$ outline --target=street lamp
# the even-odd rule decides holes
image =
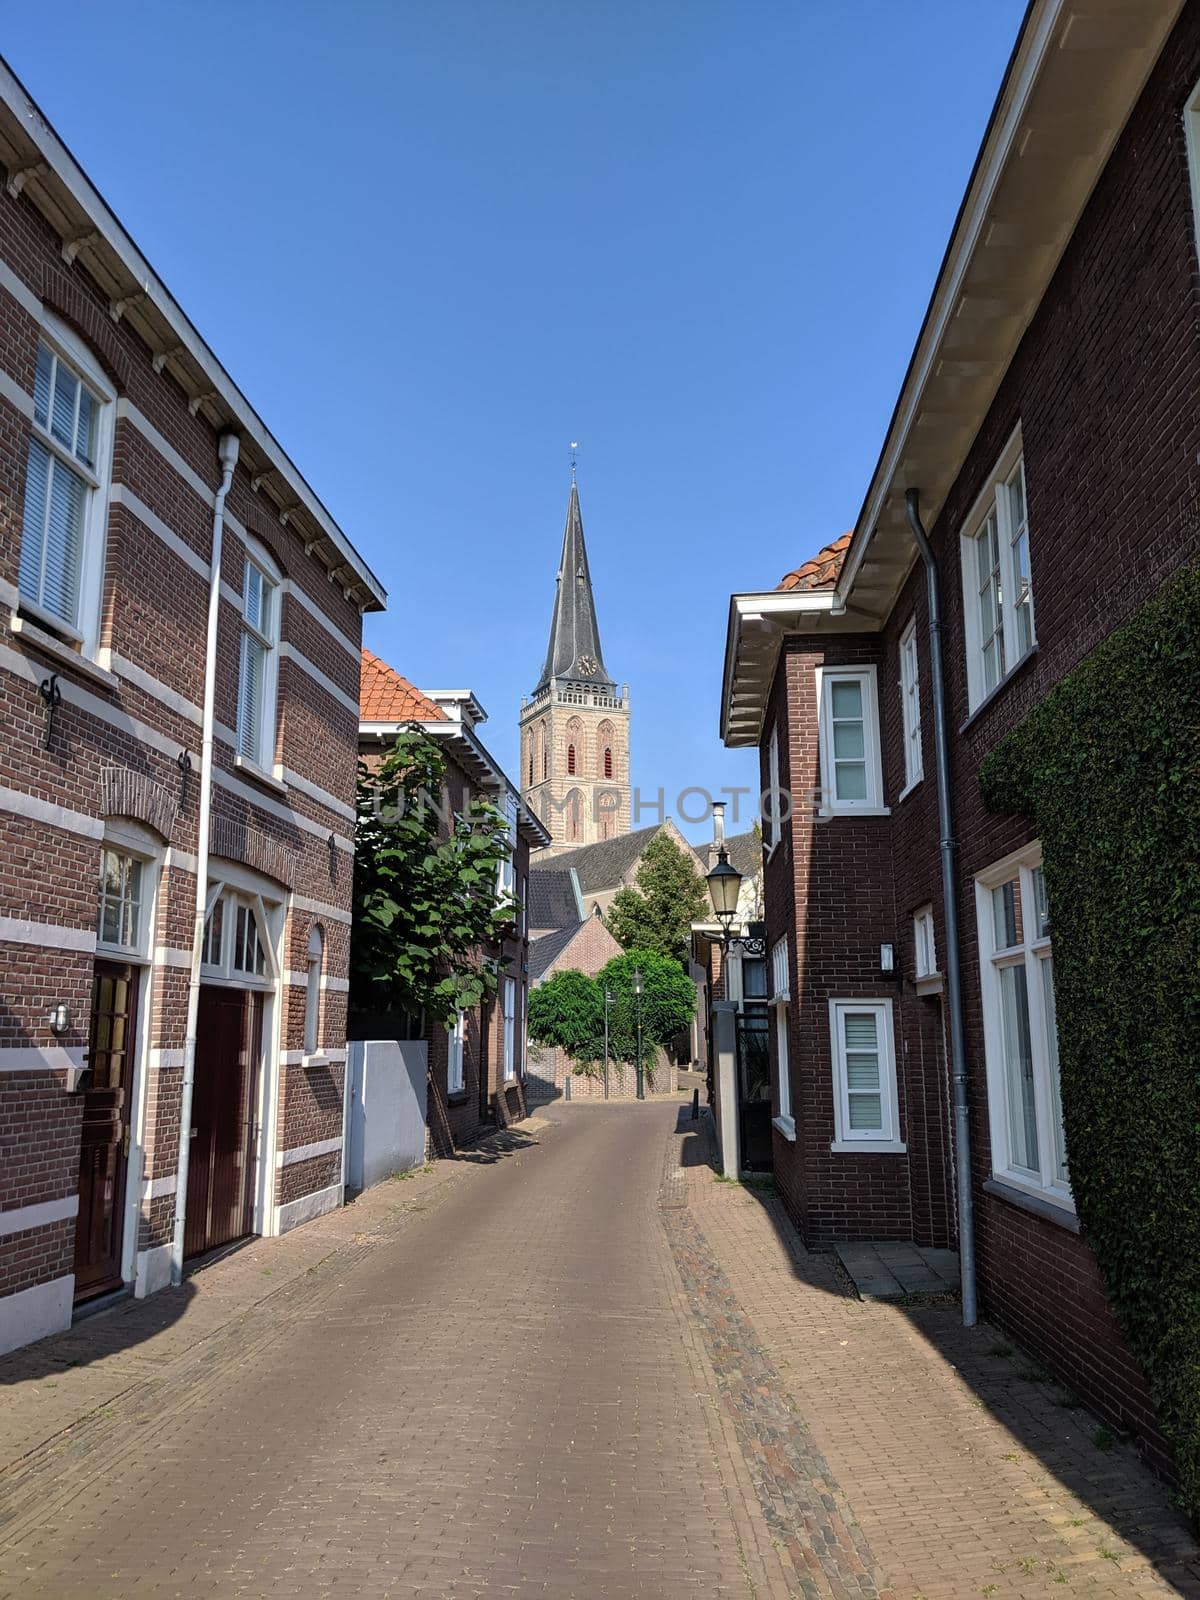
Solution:
[[[642,1011],[643,975],[640,968],[635,968],[632,977],[633,989],[636,1005],[636,1049],[637,1053],[636,1072],[636,1097],[640,1100],[645,1098],[643,1053],[642,1040]]]
[[[722,942],[726,952],[729,947],[732,923],[737,913],[742,876],[729,862],[726,850],[723,844],[719,850],[717,863],[707,875],[706,880],[714,912],[722,928]]]

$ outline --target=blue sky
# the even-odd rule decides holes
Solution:
[[[607,0],[466,0],[125,4],[115,27],[110,8],[64,0],[54,7],[6,7],[3,49],[12,65],[215,351],[390,590],[390,613],[367,619],[366,642],[421,685],[473,688],[491,715],[483,737],[515,774],[519,698],[534,685],[544,652],[569,481],[568,441],[580,440],[579,484],[607,665],[633,694],[633,778],[646,791],[755,782],[753,757],[721,749],[717,728],[721,657],[729,592],[767,586],[854,521],[1024,7],[1020,0]]]

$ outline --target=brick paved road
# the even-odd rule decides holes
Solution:
[[[938,1327],[915,1329],[896,1311],[846,1299],[825,1257],[804,1257],[770,1205],[680,1160],[673,1105],[556,1108],[526,1148],[499,1160],[440,1164],[436,1175],[374,1190],[359,1208],[276,1243],[266,1241],[197,1277],[192,1302],[166,1296],[0,1366],[10,1406],[0,1417],[0,1597],[384,1596],[717,1597],[1121,1596],[1189,1594],[1191,1544],[1132,1457],[1073,1444],[1057,1465],[1074,1492],[1057,1492],[1030,1418],[1017,1445],[993,1395],[983,1411],[931,1345]],[[49,1378],[54,1359],[87,1348],[91,1366]],[[286,1263],[291,1276],[265,1298],[258,1278]],[[1148,1566],[1147,1553],[1171,1563],[1171,1584]],[[954,1351],[959,1365],[978,1356],[979,1339]],[[1025,1409],[1053,1412],[1050,1397],[1035,1392]],[[413,1196],[404,1212],[388,1211],[389,1193]],[[151,1336],[118,1349],[138,1327]]]

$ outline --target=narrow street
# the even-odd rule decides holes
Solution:
[[[197,1274],[188,1285],[0,1361],[0,1595],[11,1599],[142,1596],[781,1596],[1122,1596],[1198,1594],[1193,1543],[1130,1449],[1097,1447],[1087,1412],[1066,1409],[986,1327],[964,1335],[950,1306],[909,1310],[860,1303],[846,1293],[828,1257],[803,1253],[770,1195],[716,1182],[682,1106],[660,1105],[552,1108],[474,1156],[372,1190],[355,1207],[279,1241],[260,1241]]]

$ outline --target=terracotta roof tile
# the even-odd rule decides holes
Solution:
[[[806,561],[785,576],[777,587],[781,590],[799,589],[812,590],[831,588],[836,584],[844,558],[852,537],[852,532],[847,532],[820,550],[816,556]]]
[[[364,647],[361,652],[360,683],[360,720],[368,722],[398,723],[412,721],[448,721],[447,714],[404,677]]]

